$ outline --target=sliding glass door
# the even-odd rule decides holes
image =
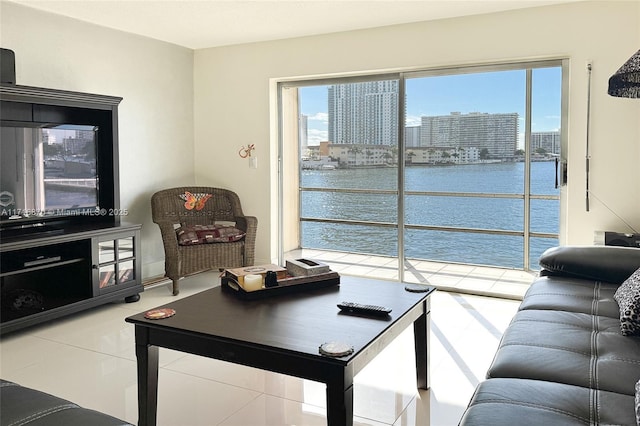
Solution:
[[[562,85],[563,65],[561,61],[531,63],[418,72],[357,78],[285,83],[280,84],[281,253],[298,248],[318,249],[385,257],[394,260],[401,280],[412,260],[427,260],[536,270],[535,261],[543,250],[558,243],[560,202],[557,165],[562,155]]]
[[[298,151],[296,171],[285,166],[289,173],[283,181],[285,198],[290,207],[293,203],[291,199],[295,191],[297,198],[299,215],[297,224],[290,219],[286,227],[288,234],[298,233],[300,247],[385,256],[398,259],[397,237],[398,233],[398,186],[399,80],[393,78],[360,80],[350,80],[286,89],[288,105],[297,104],[297,117],[285,121],[287,128],[297,122],[298,131],[288,131],[294,138],[284,145],[284,151]],[[285,236],[289,249],[295,248],[296,241],[289,236]],[[297,230],[290,229],[297,225]]]
[[[488,265],[526,269],[535,268],[535,261],[546,248],[558,244],[559,224],[559,188],[556,184],[556,166],[561,154],[561,65],[541,63],[540,68],[489,69],[472,72],[468,69],[451,72],[430,72],[407,75],[406,90],[405,203],[405,258]]]

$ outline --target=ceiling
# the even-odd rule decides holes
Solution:
[[[167,0],[0,0],[12,2],[106,27],[140,35],[194,49],[272,40],[352,30],[494,12],[571,2],[580,0],[348,0]]]

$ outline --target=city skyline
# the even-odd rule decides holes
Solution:
[[[513,70],[466,74],[460,74],[430,77],[410,78],[406,80],[406,110],[405,127],[420,126],[422,117],[449,115],[453,113],[467,114],[476,112],[492,114],[517,113],[519,117],[519,128],[518,147],[522,148],[525,111],[526,70]],[[534,69],[532,81],[532,132],[558,131],[560,127],[561,85],[561,67],[556,67]],[[307,116],[307,142],[309,146],[316,146],[319,142],[329,140],[328,85],[303,87],[299,88],[300,114]]]

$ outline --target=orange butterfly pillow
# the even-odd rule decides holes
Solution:
[[[203,209],[206,203],[212,196],[211,194],[203,193],[198,193],[194,194],[186,190],[185,193],[179,196],[185,201],[184,205],[187,210],[193,210],[195,207],[195,210],[199,211]]]

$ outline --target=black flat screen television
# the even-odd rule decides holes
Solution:
[[[112,213],[117,207],[117,186],[114,165],[112,114],[110,110],[2,102],[3,109],[0,124],[0,226],[3,238],[35,232],[61,231],[71,224],[93,223],[114,220]],[[13,111],[19,111],[29,105],[28,119],[5,119]]]

